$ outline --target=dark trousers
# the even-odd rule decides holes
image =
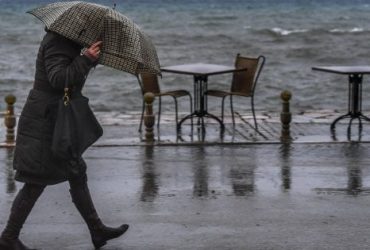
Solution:
[[[46,186],[47,185],[41,185],[35,184],[25,183],[21,190],[20,189],[13,202],[7,224],[4,230],[1,235],[1,238],[10,239],[17,239],[23,226],[33,207],[37,200],[41,195]],[[70,187],[71,189],[71,193],[76,192],[80,192],[80,190],[87,190],[87,178],[86,173],[82,175],[69,180]],[[92,203],[88,205],[92,206]],[[95,211],[93,208],[91,210]]]

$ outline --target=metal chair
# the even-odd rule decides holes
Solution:
[[[163,92],[161,92],[158,80],[158,76],[156,74],[148,73],[141,73],[137,78],[141,88],[143,97],[142,108],[141,118],[139,128],[139,132],[143,131],[142,130],[142,126],[144,114],[145,109],[144,94],[148,92],[152,92],[159,100],[158,105],[158,118],[157,127],[159,128],[160,124],[161,108],[161,97],[166,96],[170,96],[174,98],[175,105],[176,121],[176,128],[178,129],[179,124],[178,121],[178,109],[177,98],[185,96],[189,96],[190,104],[190,111],[192,114],[192,107],[193,107],[191,94],[187,91],[182,89]]]
[[[233,73],[232,81],[230,91],[214,90],[210,89],[205,93],[207,96],[222,97],[222,105],[221,118],[223,123],[224,117],[224,103],[225,97],[230,96],[230,105],[232,117],[233,126],[235,126],[234,112],[233,107],[233,96],[251,97],[251,107],[255,125],[255,129],[258,130],[258,127],[255,114],[254,103],[254,98],[255,88],[261,71],[264,65],[265,61],[265,57],[262,55],[256,58],[244,57],[240,56],[238,53],[235,60],[235,67],[239,69],[245,68],[246,70]]]

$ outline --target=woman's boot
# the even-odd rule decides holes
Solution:
[[[6,226],[0,237],[0,250],[32,250],[23,244],[18,238],[22,227],[25,222],[35,203],[42,193],[45,187],[45,186],[29,184],[25,184],[19,192],[13,202],[9,218]]]
[[[89,229],[91,236],[92,241],[96,249],[97,249],[105,245],[107,241],[116,238],[120,236],[126,232],[129,226],[126,224],[121,225],[120,227],[114,228],[108,227],[103,224],[100,219],[94,207],[88,187],[86,177],[84,181],[80,181],[76,183],[76,181],[70,183],[71,188],[70,191],[73,203],[74,203],[87,225]]]

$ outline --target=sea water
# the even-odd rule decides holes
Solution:
[[[116,4],[116,9],[131,19],[146,33],[150,36],[157,50],[161,66],[202,62],[229,65],[233,65],[237,53],[247,56],[265,55],[266,62],[256,88],[255,105],[257,110],[279,112],[281,108],[280,92],[287,89],[292,92],[292,112],[299,112],[310,109],[347,110],[348,76],[313,71],[312,66],[333,65],[370,65],[370,0],[227,0],[117,0],[115,1],[90,1],[109,6]],[[0,109],[5,110],[5,103],[1,100],[8,94],[13,94],[17,97],[16,110],[20,111],[33,84],[37,51],[44,32],[44,25],[33,16],[26,13],[27,10],[52,2],[48,0],[0,0]],[[140,112],[142,101],[141,91],[135,76],[107,67],[99,65],[90,73],[83,93],[90,98],[91,105],[95,111],[108,112]],[[191,76],[163,73],[160,83],[162,91],[181,88],[193,92],[193,80]],[[229,89],[231,78],[230,74],[209,77],[209,88]],[[365,75],[363,87],[363,110],[370,110],[370,76]],[[249,99],[237,99],[236,108],[241,112],[248,112]],[[220,100],[209,98],[209,110],[220,111]],[[185,111],[189,104],[185,101],[180,103],[180,110]],[[174,110],[170,105],[163,105],[164,110]],[[164,102],[173,102],[170,98]]]

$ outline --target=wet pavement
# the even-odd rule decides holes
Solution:
[[[293,144],[283,144],[279,142],[280,125],[275,117],[268,117],[260,120],[262,135],[248,128],[248,118],[244,124],[239,121],[235,130],[228,123],[223,139],[218,132],[219,127],[207,124],[206,136],[200,135],[196,129],[191,133],[190,126],[185,125],[180,140],[176,134],[173,123],[164,121],[161,125],[160,134],[156,133],[156,142],[151,146],[142,141],[143,136],[137,133],[137,120],[121,116],[114,121],[106,121],[100,116],[104,126],[105,134],[97,144],[85,153],[90,187],[97,209],[104,222],[109,225],[117,225],[121,222],[130,224],[131,228],[123,237],[109,242],[105,249],[258,249],[370,249],[369,229],[370,225],[370,147],[366,124],[361,134],[356,134],[356,129],[351,139],[346,136],[346,124],[339,124],[335,140],[329,133],[330,118],[305,114],[292,124]],[[68,183],[48,187],[32,212],[22,232],[21,238],[31,246],[46,250],[57,249],[93,249],[87,229],[69,197]],[[3,227],[16,192],[22,185],[14,182],[11,168],[12,148],[0,148],[0,226]]]

